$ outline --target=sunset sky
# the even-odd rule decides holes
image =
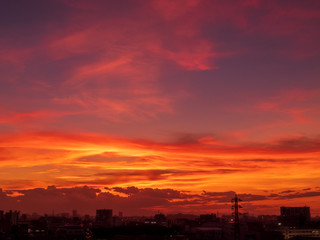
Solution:
[[[192,0],[93,0],[40,0],[20,1],[3,0],[0,7],[0,186],[0,209],[39,213],[70,211],[76,207],[80,213],[94,213],[96,208],[111,208],[115,211],[123,211],[125,215],[180,212],[193,213],[230,212],[230,200],[236,191],[243,200],[243,211],[255,214],[279,214],[279,206],[310,206],[312,217],[320,214],[320,0],[248,0],[244,1]]]

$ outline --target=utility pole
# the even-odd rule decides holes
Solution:
[[[233,203],[232,208],[234,211],[233,215],[234,217],[234,240],[240,240],[240,231],[239,214],[239,208],[241,208],[243,207],[239,205],[239,202],[242,201],[238,196],[236,193],[235,196],[231,201]]]

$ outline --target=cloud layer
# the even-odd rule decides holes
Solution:
[[[49,211],[62,212],[71,212],[72,209],[78,209],[81,214],[89,213],[94,214],[95,210],[101,208],[110,208],[114,210],[115,214],[119,211],[124,211],[126,215],[151,215],[158,211],[169,213],[186,212],[195,214],[220,211],[229,214],[231,205],[230,201],[236,193],[232,191],[226,192],[205,192],[198,194],[193,194],[189,192],[169,189],[126,187],[116,187],[110,188],[106,187],[102,190],[97,188],[87,187],[57,188],[53,185],[46,188],[38,188],[25,190],[5,191],[0,191],[0,197],[3,209],[21,209],[25,212],[52,213]],[[316,190],[302,190],[298,192],[290,190],[275,194],[269,194],[259,195],[244,193],[238,195],[242,200],[243,211],[254,211],[261,214],[268,210],[268,214],[278,214],[280,203],[270,204],[270,202],[275,201],[279,199],[294,200],[301,198],[304,200],[316,196],[319,200],[320,191]],[[314,213],[320,209],[312,209]]]

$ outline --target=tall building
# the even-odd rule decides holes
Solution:
[[[73,218],[77,218],[78,216],[77,210],[73,209],[75,210],[72,210],[72,216]]]
[[[113,210],[111,209],[97,209],[96,212],[96,222],[98,225],[111,226],[112,224],[112,220]]]
[[[310,213],[310,207],[305,207],[282,207],[280,208],[281,216],[281,222],[283,226],[294,227],[303,228],[307,226],[310,221],[311,216]]]
[[[9,221],[11,225],[13,225],[17,224],[19,217],[20,212],[16,211],[14,211],[10,210],[9,212],[5,213],[5,219]]]

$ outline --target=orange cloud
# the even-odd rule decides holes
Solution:
[[[202,141],[193,143],[181,143],[173,144],[131,139],[118,138],[94,134],[61,134],[52,132],[48,133],[20,134],[16,135],[9,134],[1,136],[1,168],[0,177],[4,188],[14,189],[16,185],[22,188],[17,182],[30,181],[39,186],[45,186],[55,184],[59,186],[78,186],[87,185],[101,188],[105,186],[115,186],[124,187],[132,185],[140,187],[161,187],[171,186],[177,189],[183,189],[187,186],[190,191],[200,191],[204,188],[209,191],[215,189],[219,191],[224,190],[249,191],[253,194],[260,193],[258,191],[275,189],[280,191],[290,184],[294,189],[301,188],[316,187],[319,175],[317,158],[320,144],[319,139],[311,139],[305,138],[276,141],[263,144],[251,144],[234,145],[222,142],[218,144],[208,144]],[[23,173],[19,179],[15,176],[19,172]]]

